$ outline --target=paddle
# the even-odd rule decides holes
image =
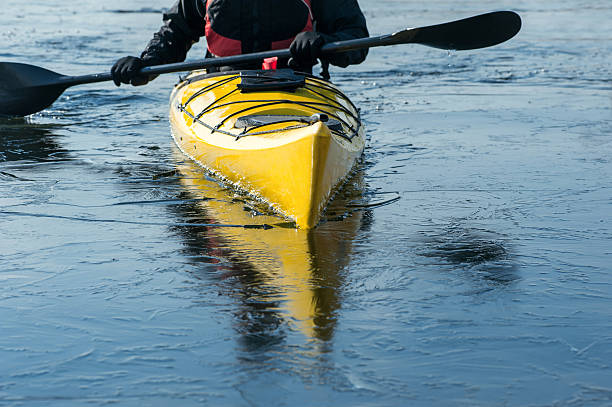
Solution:
[[[506,11],[498,11],[442,24],[418,28],[406,29],[392,34],[330,43],[324,45],[321,50],[322,55],[364,48],[412,43],[450,50],[466,50],[488,47],[504,42],[517,34],[521,27],[521,20],[517,13]],[[61,95],[66,88],[76,85],[108,81],[112,80],[110,72],[79,76],[65,76],[46,69],[31,65],[18,63],[0,62],[0,115],[11,116],[24,116],[40,111],[49,106]],[[291,56],[290,51],[286,49],[225,57],[147,67],[140,70],[143,75],[154,75],[252,62],[272,57],[287,58]]]

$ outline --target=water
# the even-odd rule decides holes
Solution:
[[[264,405],[521,405],[612,406],[611,254],[612,98],[611,88],[612,12],[607,1],[496,2],[361,1],[373,35],[404,27],[433,24],[496,9],[513,9],[523,16],[524,28],[516,39],[492,49],[452,53],[416,46],[372,49],[366,64],[332,72],[334,81],[361,107],[369,138],[362,165],[348,187],[332,204],[321,227],[309,234],[278,226],[269,230],[205,226],[281,223],[283,219],[262,215],[256,204],[206,178],[173,149],[167,119],[167,96],[178,75],[167,75],[140,89],[100,84],[71,88],[49,109],[24,120],[0,121],[0,405],[194,405],[241,406]],[[105,71],[120,55],[138,53],[159,24],[166,1],[84,2],[80,7],[55,1],[33,4],[4,0],[0,24],[0,59],[31,63],[70,75]],[[189,56],[201,57],[204,46],[198,43]]]

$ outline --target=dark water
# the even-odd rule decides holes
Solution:
[[[457,54],[411,45],[372,50],[366,64],[332,72],[335,80],[362,109],[370,139],[359,171],[330,207],[324,225],[311,233],[281,227],[282,220],[262,214],[257,205],[207,179],[173,149],[167,119],[167,98],[177,75],[167,75],[139,89],[99,84],[69,89],[50,109],[23,120],[0,121],[0,405],[204,405],[227,406],[300,405],[467,405],[612,406],[612,267],[612,164],[612,67],[612,10],[608,0],[535,2],[361,1],[372,33],[379,34],[407,26],[432,24],[496,9],[513,9],[522,15],[525,27],[517,39],[492,49]],[[0,23],[0,60],[37,64],[68,75],[105,71],[118,56],[138,53],[158,26],[167,1],[37,2],[33,4],[4,0]],[[270,230],[228,227],[263,223],[277,224]],[[190,56],[199,57],[204,50],[199,43]]]

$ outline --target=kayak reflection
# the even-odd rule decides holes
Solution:
[[[266,341],[268,345],[284,335],[279,332],[288,326],[291,331],[298,331],[307,337],[327,341],[333,337],[337,311],[340,307],[339,292],[343,283],[344,273],[350,262],[353,242],[362,225],[363,211],[349,211],[346,204],[355,199],[361,200],[363,195],[363,172],[357,172],[329,205],[320,225],[312,230],[297,229],[282,217],[263,212],[266,205],[261,205],[261,212],[257,202],[245,197],[230,188],[225,188],[207,176],[201,168],[177,153],[177,168],[181,182],[191,199],[195,199],[194,211],[189,214],[191,221],[230,225],[247,225],[247,227],[213,227],[197,229],[198,236],[190,236],[190,245],[193,251],[219,257],[219,263],[230,261],[230,273],[221,263],[220,268],[225,270],[224,278],[237,282],[232,288],[240,287],[237,296],[245,307],[237,317],[239,328],[250,348]],[[206,248],[194,246],[206,244]]]

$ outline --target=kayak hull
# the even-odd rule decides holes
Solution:
[[[308,229],[316,226],[324,209],[332,194],[349,174],[364,149],[364,130],[358,118],[358,113],[349,100],[330,84],[313,78],[306,78],[305,87],[312,85],[316,92],[300,88],[292,90],[275,89],[244,93],[236,90],[242,78],[235,74],[213,76],[192,74],[190,82],[184,82],[176,87],[171,96],[170,121],[175,142],[186,155],[218,177],[265,202],[275,211],[294,221],[298,227]],[[247,121],[253,118],[270,117],[285,118],[283,122],[240,127],[245,116]],[[310,118],[316,114],[334,117],[331,126],[320,120]]]

